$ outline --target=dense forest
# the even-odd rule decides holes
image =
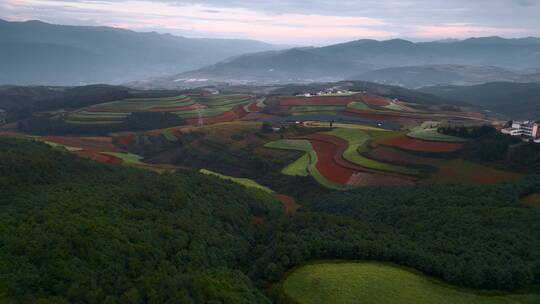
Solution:
[[[120,166],[100,164],[80,159],[40,143],[0,138],[0,302],[11,303],[267,303],[280,299],[270,288],[289,268],[314,259],[361,259],[391,261],[414,268],[461,286],[507,290],[530,288],[540,283],[540,210],[527,207],[520,202],[520,197],[540,190],[540,176],[531,175],[518,182],[499,186],[421,185],[415,187],[369,188],[324,195],[315,200],[302,201],[303,208],[293,217],[285,216],[280,203],[267,194],[187,170],[163,175]]]

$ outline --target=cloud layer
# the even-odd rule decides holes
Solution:
[[[37,19],[53,23],[115,26],[137,30],[153,30],[195,37],[214,37],[255,39],[278,43],[310,44],[319,45],[364,38],[384,39],[397,37],[422,40],[497,35],[509,37],[526,36],[540,36],[540,0],[477,0],[473,1],[457,0],[450,1],[436,0],[366,0],[362,1],[342,0],[258,0],[246,1],[234,0],[226,1],[209,0],[187,1],[161,0],[148,1],[130,0],[4,0],[0,2],[0,18],[11,20]]]

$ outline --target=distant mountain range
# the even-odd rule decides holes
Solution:
[[[521,82],[525,83],[532,82],[540,82],[540,73],[527,74],[514,72],[503,68],[492,66],[449,65],[427,65],[423,66],[396,67],[380,69],[367,72],[349,77],[352,80],[363,80],[386,84],[396,85],[411,88],[415,88],[438,85],[474,85],[492,82]]]
[[[187,38],[153,32],[143,33],[108,27],[70,26],[50,24],[38,21],[12,22],[0,20],[0,84],[17,84],[72,85],[92,83],[121,83],[149,77],[169,75],[206,66],[240,54],[278,49],[281,47],[251,40],[199,39]]]
[[[540,119],[540,83],[523,83],[496,82],[472,86],[436,86],[423,88],[419,91],[434,95],[444,99],[464,102],[499,113],[504,114],[510,118],[517,119]]]
[[[410,66],[439,66],[439,68],[419,67],[425,76],[416,77],[422,81],[412,81],[405,85],[414,87],[426,83],[430,85],[439,83],[432,81],[423,81],[424,78],[433,77],[442,81],[455,81],[466,74],[470,81],[484,82],[498,80],[519,80],[520,75],[511,71],[540,67],[540,38],[532,38],[506,39],[498,37],[486,37],[454,41],[443,41],[414,43],[409,41],[397,39],[384,41],[362,40],[316,48],[300,48],[278,51],[243,55],[200,69],[150,81],[145,83],[148,87],[153,83],[162,87],[187,87],[206,84],[204,82],[261,83],[279,83],[325,81],[337,81],[345,79],[366,80],[376,80],[381,76],[392,74],[392,70],[373,71],[388,68]],[[387,82],[396,83],[402,81],[407,70],[397,70],[400,74],[396,78],[382,79]],[[366,79],[356,79],[360,77],[366,77]]]

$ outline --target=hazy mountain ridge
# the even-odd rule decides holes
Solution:
[[[540,39],[531,37],[515,39],[508,39],[497,37],[484,37],[457,41],[437,42],[421,42],[417,43],[400,39],[381,41],[363,39],[324,47],[298,48],[284,51],[259,54],[247,54],[200,69],[154,80],[159,87],[173,88],[194,86],[192,83],[184,83],[182,79],[200,79],[217,82],[246,83],[275,83],[335,81],[350,79],[375,81],[374,77],[366,76],[368,79],[360,79],[356,76],[380,69],[409,66],[450,66],[461,67],[463,71],[453,75],[437,75],[442,80],[449,78],[453,81],[465,75],[474,83],[483,83],[491,81],[535,81],[511,71],[523,70],[540,67]],[[147,87],[152,87],[152,81],[144,83]],[[417,87],[418,83],[412,83],[411,87]],[[440,84],[438,83],[428,83],[427,85]]]
[[[249,40],[203,39],[188,38],[152,32],[142,33],[122,29],[106,27],[74,26],[54,25],[38,21],[12,22],[0,20],[0,64],[3,68],[0,72],[0,83],[9,84],[26,84],[69,85],[85,83],[120,83],[138,79],[162,75],[168,75],[212,64],[233,56],[249,52],[256,52],[280,48],[263,42]]]
[[[491,82],[540,82],[540,74],[524,74],[493,66],[448,65],[426,65],[422,66],[410,66],[386,68],[363,73],[349,77],[352,80],[363,80],[402,86],[410,88],[415,88],[438,85],[473,85]]]

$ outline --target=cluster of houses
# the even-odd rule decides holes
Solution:
[[[344,94],[348,94],[352,93],[351,91],[347,90],[329,89],[326,89],[316,92],[308,92],[297,94],[296,95],[296,96],[301,97],[305,97],[322,96],[335,95]]]
[[[513,121],[510,127],[502,129],[501,131],[503,134],[507,134],[513,136],[518,136],[522,137],[526,141],[532,141],[536,143],[540,143],[540,121]]]

